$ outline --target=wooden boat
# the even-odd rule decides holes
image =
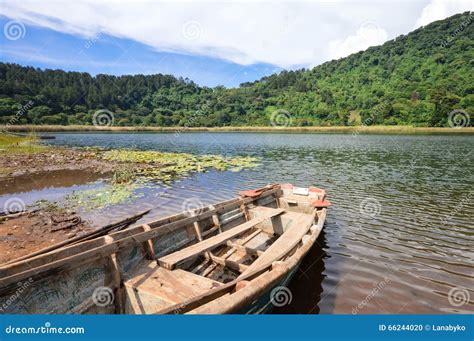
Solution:
[[[288,283],[303,258],[315,242],[323,226],[329,202],[325,200],[325,191],[314,187],[298,188],[287,184],[268,186],[255,190],[241,192],[239,197],[190,212],[185,212],[90,240],[68,246],[16,262],[0,266],[0,313],[94,313],[149,314],[262,313],[272,308],[272,289]]]
[[[56,139],[56,136],[50,135],[38,135],[38,138],[41,140],[52,140]]]
[[[55,139],[57,138],[53,135],[45,135],[39,134],[35,136],[41,140],[50,140]],[[23,134],[17,133],[9,132],[10,135],[12,135],[20,137],[28,137],[28,135],[27,134]]]

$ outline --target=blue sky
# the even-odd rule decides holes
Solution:
[[[236,0],[181,1],[149,0],[134,1],[66,0],[3,0],[0,6],[0,27],[4,33],[0,35],[0,61],[38,67],[88,72],[94,75],[99,73],[119,75],[126,74],[149,74],[162,73],[188,78],[201,85],[234,87],[244,82],[253,81],[285,69],[309,68],[329,60],[344,57],[352,53],[380,44],[401,34],[405,34],[419,27],[454,14],[473,9],[474,0],[344,0],[308,1],[262,0],[258,1]]]
[[[95,75],[100,73],[117,75],[130,74],[171,74],[179,77],[188,78],[201,85],[212,86],[223,85],[227,87],[234,87],[244,82],[251,81],[282,70],[279,66],[261,63],[249,65],[241,65],[220,59],[197,55],[189,55],[180,53],[160,52],[139,42],[128,39],[114,37],[104,34],[100,34],[87,38],[62,33],[49,29],[25,25],[25,35],[21,39],[9,40],[4,35],[0,35],[0,60],[4,62],[12,62],[28,66],[86,72]],[[0,20],[0,27],[4,27],[10,20],[3,16]]]

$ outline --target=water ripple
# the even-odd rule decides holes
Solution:
[[[333,204],[329,212],[326,225],[317,245],[303,262],[290,288],[293,293],[293,303],[275,312],[322,313],[419,313],[474,312],[471,302],[455,308],[449,302],[449,290],[454,287],[465,288],[472,287],[474,254],[472,250],[474,240],[472,192],[474,181],[472,170],[474,158],[472,151],[474,136],[423,136],[283,134],[217,133],[181,133],[177,139],[173,134],[88,134],[57,134],[56,145],[119,147],[198,153],[257,156],[262,160],[259,168],[236,173],[226,172],[212,172],[196,175],[165,188],[159,185],[141,189],[144,196],[131,205],[120,206],[99,215],[105,220],[145,207],[155,208],[146,220],[180,211],[185,198],[197,197],[207,204],[233,197],[238,190],[257,187],[276,182],[289,182],[302,186],[315,185],[326,189]],[[375,297],[369,296],[376,286],[380,289]],[[367,201],[373,205],[364,208]],[[362,308],[356,308],[363,302]]]

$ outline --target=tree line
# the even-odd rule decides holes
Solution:
[[[220,86],[212,88],[200,86],[190,80],[162,74],[150,75],[116,76],[99,74],[95,76],[85,73],[27,67],[9,63],[0,63],[0,124],[77,124],[92,125],[94,112],[105,109],[113,113],[115,126],[267,126],[275,123],[275,113],[284,113],[290,118],[283,123],[296,126],[365,125],[383,124],[387,125],[448,126],[450,111],[461,110],[468,117],[474,113],[473,73],[474,59],[472,13],[466,12],[428,25],[376,47],[308,69],[285,71],[231,89]],[[34,104],[19,115],[19,112],[28,103]]]

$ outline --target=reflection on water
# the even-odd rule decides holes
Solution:
[[[332,304],[328,294],[323,292],[322,284],[326,276],[325,271],[325,264],[330,260],[331,256],[327,253],[328,247],[326,240],[326,233],[323,228],[318,238],[315,245],[309,252],[300,265],[292,281],[288,287],[292,293],[291,304],[273,308],[273,313],[293,314],[298,313],[319,313],[320,309],[318,302],[320,302],[323,294],[325,295],[325,304],[328,308]]]
[[[31,175],[23,175],[12,177],[10,177],[0,181],[0,195],[11,193],[26,192],[50,188],[67,187],[71,187],[77,185],[85,184],[104,178],[104,174],[97,173],[80,170],[53,170],[55,171],[42,172]]]
[[[144,195],[129,205],[123,205],[90,215],[98,225],[149,207],[154,209],[143,221],[180,211],[186,198],[199,198],[205,204],[233,197],[238,190],[278,182],[290,182],[300,186],[314,185],[325,188],[334,205],[330,208],[324,232],[318,240],[319,244],[303,262],[290,286],[293,296],[291,304],[281,308],[275,312],[301,313],[441,313],[474,311],[474,292],[472,288],[474,273],[472,244],[474,240],[473,213],[473,136],[415,136],[283,134],[219,133],[154,134],[60,134],[50,143],[77,146],[121,147],[199,153],[218,153],[228,155],[247,155],[260,157],[263,163],[258,168],[237,173],[213,171],[196,175],[167,186],[156,184],[139,189]],[[460,292],[468,298],[464,304],[452,300],[453,295]],[[41,195],[41,190],[35,192],[37,197]]]

